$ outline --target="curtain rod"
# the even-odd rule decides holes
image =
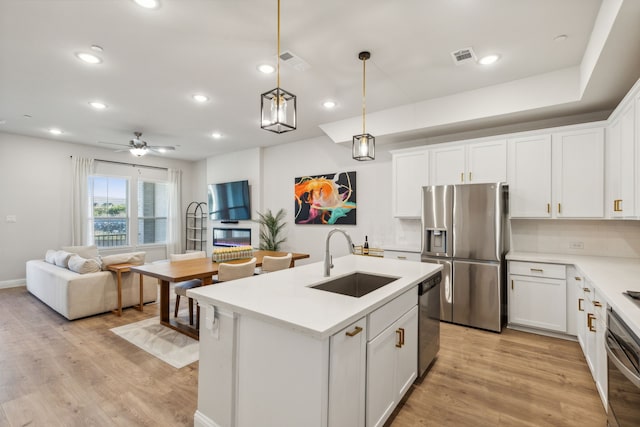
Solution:
[[[151,169],[168,170],[168,168],[164,167],[152,166],[136,164],[124,162],[108,160],[98,159],[94,159],[94,161],[102,162],[107,163],[123,165],[128,165],[134,167],[150,168]],[[74,156],[70,156],[71,159]]]

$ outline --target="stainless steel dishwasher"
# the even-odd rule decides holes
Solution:
[[[420,381],[438,353],[440,345],[440,283],[442,279],[441,271],[426,279],[419,286],[419,325],[418,332],[419,336],[418,357],[418,381]]]

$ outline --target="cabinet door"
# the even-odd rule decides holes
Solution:
[[[465,176],[465,146],[457,146],[455,147],[446,147],[431,150],[431,181],[432,185],[438,185],[459,184],[466,183]]]
[[[607,129],[607,139],[606,143],[607,159],[606,177],[608,184],[607,211],[610,217],[615,218],[633,217],[635,213],[635,179],[634,175],[635,155],[635,112],[634,105],[630,104],[621,114]]]
[[[397,372],[396,379],[397,401],[399,402],[412,385],[417,376],[418,354],[418,308],[417,305],[396,322],[397,328],[401,330],[402,340],[402,345],[397,351],[397,362],[396,360]]]
[[[421,152],[401,153],[393,155],[392,166],[393,180],[393,211],[394,217],[407,218],[420,218],[422,209],[421,194],[422,196],[422,186],[428,185],[428,151]]]
[[[562,332],[566,332],[566,280],[541,278],[535,277],[510,275],[509,299],[508,303],[509,309],[509,323],[540,328]]]
[[[508,141],[508,173],[510,208],[510,214],[512,218],[520,217],[531,218],[547,218],[551,217],[550,205],[551,201],[551,137],[549,134],[512,139]]]
[[[576,336],[584,354],[586,354],[586,337],[587,327],[586,329],[587,322],[586,302],[584,288],[584,278],[580,276],[574,276],[575,280],[576,296],[577,300],[576,301]]]
[[[367,372],[366,395],[366,426],[382,426],[386,420],[391,414],[398,403],[397,398],[398,394],[394,386],[396,379],[396,354],[400,340],[399,332],[395,322],[367,344]]]
[[[555,215],[559,218],[604,218],[604,134],[601,128],[553,134],[554,194],[554,203],[553,208]]]
[[[467,167],[466,182],[472,183],[507,182],[507,153],[506,140],[492,141],[467,145]]]
[[[328,426],[365,426],[365,391],[366,369],[366,319],[363,318],[337,333],[330,338],[329,392],[329,407]]]

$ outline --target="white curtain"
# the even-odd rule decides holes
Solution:
[[[72,205],[71,210],[72,232],[72,245],[89,245],[94,243],[93,234],[93,227],[90,226],[89,222],[90,204],[88,191],[89,187],[88,183],[89,177],[93,172],[93,168],[94,160],[80,157],[73,157],[72,160],[73,167],[72,168],[73,173],[72,178]]]
[[[174,169],[168,168],[168,179],[169,183],[168,200],[169,208],[167,226],[167,254],[178,254],[182,253],[181,220],[182,216],[181,199],[181,184],[182,170]]]

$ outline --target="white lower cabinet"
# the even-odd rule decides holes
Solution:
[[[397,320],[367,344],[367,361],[366,426],[382,426],[396,407],[415,379],[417,374],[417,339],[418,307],[414,307]]]
[[[567,294],[566,285],[566,271],[564,265],[521,262],[510,261],[509,266],[509,289],[508,293],[509,319],[509,324],[538,328],[565,333],[567,329],[566,298]]]
[[[393,259],[414,261],[421,262],[421,254],[418,252],[399,251],[393,250],[384,250],[384,257]]]
[[[330,337],[329,381],[329,407],[328,426],[364,426],[365,408],[366,355],[367,343],[366,318],[362,318]]]

